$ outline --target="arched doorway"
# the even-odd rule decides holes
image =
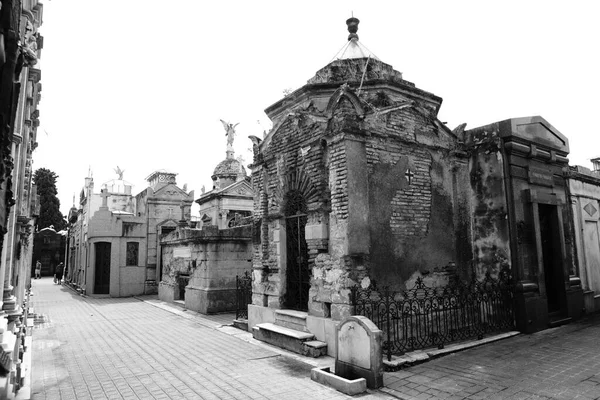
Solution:
[[[307,210],[306,201],[302,193],[296,189],[288,192],[285,198],[286,242],[286,284],[285,307],[289,309],[300,310],[304,311],[308,310],[308,296],[310,285],[310,273],[308,261],[308,248],[305,238],[305,228],[307,220]]]

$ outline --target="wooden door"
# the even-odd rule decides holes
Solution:
[[[109,294],[110,284],[111,247],[111,243],[107,242],[95,243],[95,273],[94,294]]]

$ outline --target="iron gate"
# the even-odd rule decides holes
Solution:
[[[287,249],[286,278],[287,282],[286,303],[286,308],[305,311],[308,310],[308,297],[310,285],[310,275],[308,259],[308,249],[305,238],[305,227],[307,219],[307,215],[296,215],[286,218],[286,233]]]
[[[467,285],[458,279],[452,280],[449,285],[441,287],[428,287],[420,276],[412,289],[401,291],[392,291],[387,287],[378,288],[373,282],[369,288],[352,287],[351,300],[354,307],[354,314],[369,317],[383,332],[383,349],[390,361],[392,354],[403,354],[407,351],[434,347],[443,348],[446,343],[474,338],[481,339],[485,334],[515,329],[512,279],[509,270],[505,269],[499,273],[498,279],[493,279],[488,272],[482,281],[477,281],[474,276]]]
[[[246,271],[241,277],[236,274],[236,298],[237,302],[236,315],[236,319],[248,319],[248,304],[251,304],[252,300],[252,276],[250,272]]]

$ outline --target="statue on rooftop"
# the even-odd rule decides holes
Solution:
[[[234,124],[226,122],[222,120],[220,120],[222,123],[225,130],[226,130],[227,142],[228,147],[232,147],[234,139],[235,133],[235,127],[240,124],[238,123]]]
[[[122,170],[117,166],[116,170],[115,168],[114,170],[117,175],[119,180],[123,180],[123,176],[124,170]]]

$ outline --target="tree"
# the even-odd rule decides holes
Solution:
[[[37,221],[38,229],[42,229],[52,225],[56,231],[62,230],[67,226],[63,216],[60,212],[60,202],[57,196],[56,182],[58,175],[49,169],[43,168],[35,170],[33,180],[37,188],[37,193],[40,197],[40,214]]]

